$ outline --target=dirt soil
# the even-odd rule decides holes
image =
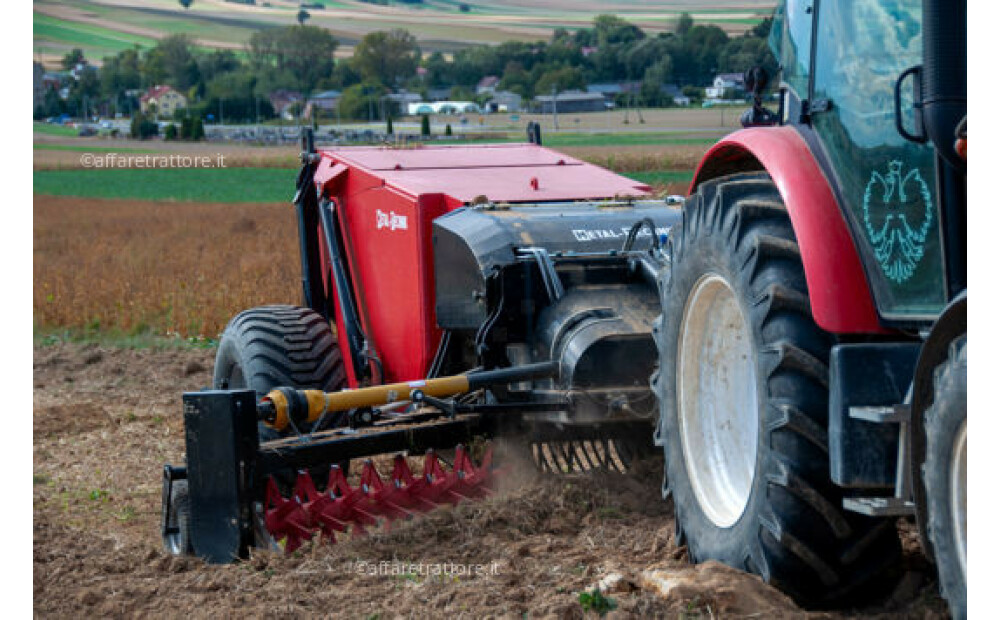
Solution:
[[[582,608],[578,594],[605,579],[616,607],[607,617],[943,617],[947,613],[912,526],[900,524],[906,552],[904,576],[893,592],[863,609],[807,612],[759,579],[713,563],[690,566],[685,548],[675,546],[672,506],[659,498],[661,460],[653,459],[627,476],[541,476],[524,464],[509,462],[510,473],[496,497],[440,510],[418,519],[333,545],[308,546],[291,557],[258,551],[248,562],[214,567],[195,559],[173,558],[161,550],[159,531],[161,465],[184,462],[180,393],[209,385],[214,350],[130,350],[61,343],[34,349],[34,610],[40,617],[244,616],[425,617],[430,615],[596,617]]]

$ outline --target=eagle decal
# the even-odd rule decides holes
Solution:
[[[864,192],[863,211],[864,223],[877,260],[886,276],[895,283],[902,284],[911,278],[924,254],[925,246],[934,215],[930,191],[916,168],[902,175],[902,161],[894,160],[888,163],[888,172],[884,175],[877,171],[873,171]]]

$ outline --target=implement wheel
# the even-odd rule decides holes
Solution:
[[[841,605],[876,588],[899,562],[900,546],[893,520],[864,517],[842,509],[842,491],[830,481],[827,439],[828,399],[828,359],[832,338],[812,321],[803,266],[789,216],[771,179],[764,173],[734,175],[704,183],[686,203],[683,224],[671,230],[672,264],[662,278],[662,314],[653,327],[661,364],[652,384],[660,400],[660,435],[665,451],[664,495],[674,495],[678,545],[686,541],[691,561],[715,560],[758,575],[805,605]]]
[[[285,305],[273,305],[246,310],[232,319],[222,335],[216,359],[213,382],[216,389],[254,389],[260,398],[276,387],[288,387],[300,389],[321,389],[328,392],[337,391],[347,386],[341,352],[328,322],[321,316],[310,309]],[[299,428],[302,433],[342,425],[338,415],[325,420],[321,419],[312,428]],[[276,439],[280,434],[261,424],[261,440]]]
[[[948,601],[953,618],[964,619],[967,613],[967,363],[966,336],[962,335],[951,344],[949,358],[936,369],[934,379],[934,402],[925,413],[926,453],[923,470],[928,512],[928,534],[938,568],[939,584],[943,598]]]

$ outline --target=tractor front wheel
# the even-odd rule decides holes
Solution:
[[[805,605],[840,605],[872,588],[896,565],[901,552],[893,520],[867,518],[842,509],[842,492],[830,481],[827,439],[828,361],[832,338],[813,322],[801,258],[789,216],[771,179],[764,173],[734,175],[703,183],[686,204],[683,221],[670,232],[671,265],[662,277],[662,314],[653,327],[661,364],[652,384],[660,402],[660,436],[665,452],[664,495],[674,496],[678,544],[686,543],[691,561],[715,560],[758,575]]]

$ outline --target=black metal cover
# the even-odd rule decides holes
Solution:
[[[436,218],[433,229],[437,321],[442,328],[453,330],[475,330],[486,320],[488,311],[485,301],[488,278],[500,269],[517,262],[517,250],[543,247],[551,256],[560,256],[621,250],[630,229],[637,221],[649,216],[655,223],[658,235],[666,235],[671,227],[681,221],[681,211],[658,201],[549,203],[530,205],[493,205],[485,207],[466,207]],[[649,242],[650,232],[644,229],[639,232],[634,248],[643,250]]]

